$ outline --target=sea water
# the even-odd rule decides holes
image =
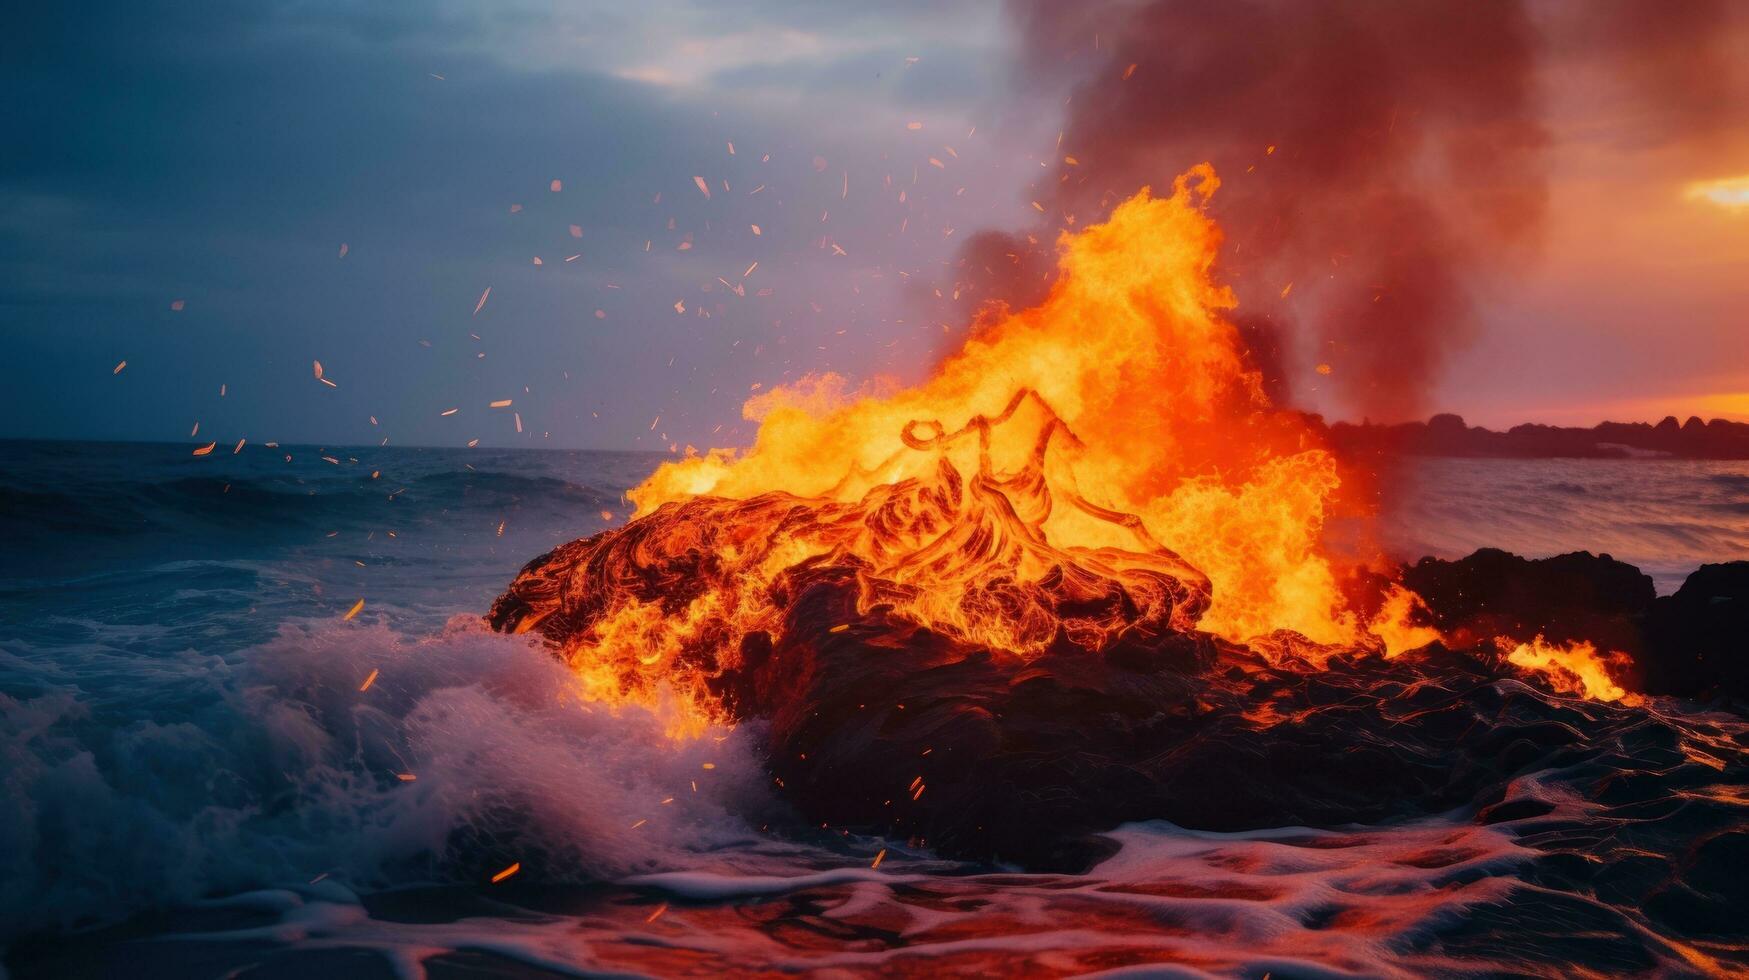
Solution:
[[[951,862],[894,842],[799,826],[764,773],[756,724],[672,743],[656,715],[581,702],[567,672],[530,639],[488,633],[478,619],[523,563],[553,546],[625,520],[624,493],[662,459],[651,454],[260,446],[194,458],[185,445],[0,443],[0,943],[13,976],[508,976],[850,972],[946,973],[1147,971],[1147,976],[1321,976],[1649,970],[1706,973],[1716,954],[1665,934],[1645,910],[1559,887],[1548,856],[1594,852],[1631,870],[1635,855],[1602,849],[1615,820],[1556,773],[1529,773],[1511,788],[1538,816],[1481,823],[1458,813],[1388,826],[1207,833],[1154,823],[1118,828],[1119,853],[1084,876],[1036,875]],[[1386,521],[1387,540],[1406,558],[1492,545],[1534,556],[1587,548],[1642,565],[1667,593],[1697,564],[1749,556],[1749,462],[1428,460]],[[1666,705],[1616,755],[1664,775],[1672,740],[1701,771],[1740,775],[1745,737],[1737,720]],[[1651,790],[1672,847],[1745,825],[1741,793]]]

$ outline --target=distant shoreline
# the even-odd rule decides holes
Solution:
[[[1749,423],[1693,417],[1681,423],[1672,415],[1657,423],[1603,422],[1591,427],[1567,427],[1527,423],[1502,431],[1468,425],[1460,415],[1436,414],[1426,421],[1389,424],[1341,422],[1327,423],[1320,415],[1305,416],[1334,449],[1345,456],[1399,456],[1520,459],[1646,459],[1749,460]],[[0,437],[0,444],[82,446],[164,446],[182,450],[203,440],[59,439]],[[331,451],[417,451],[468,450],[468,446],[412,445],[379,446],[301,441],[278,444],[283,449]],[[659,450],[482,445],[472,451],[646,455],[661,459],[673,455]]]
[[[1604,422],[1588,428],[1522,424],[1504,431],[1468,426],[1458,414],[1439,414],[1424,422],[1385,424],[1339,422],[1326,425],[1318,419],[1333,447],[1347,456],[1389,455],[1467,458],[1545,458],[1749,460],[1749,424],[1719,419],[1704,421],[1695,416],[1681,423],[1672,415],[1657,423]]]

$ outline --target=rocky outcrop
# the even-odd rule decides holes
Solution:
[[[1583,552],[1532,561],[1496,549],[1482,549],[1460,560],[1423,559],[1402,569],[1402,582],[1422,597],[1435,626],[1462,646],[1502,636],[1522,642],[1540,635],[1554,643],[1589,641],[1601,649],[1623,651],[1634,659],[1631,675],[1618,678],[1633,691],[1690,698],[1749,698],[1749,561],[1702,566],[1671,596],[1657,597],[1650,578],[1624,562]]]
[[[1652,579],[1630,564],[1582,551],[1534,561],[1496,549],[1483,549],[1455,561],[1426,558],[1402,569],[1402,583],[1422,597],[1432,615],[1432,625],[1465,647],[1503,636],[1523,643],[1539,635],[1556,644],[1587,640],[1601,647],[1635,654],[1639,650],[1644,619],[1657,597]]]
[[[1704,459],[1749,459],[1749,424],[1719,419],[1704,421],[1695,416],[1682,423],[1670,416],[1656,424],[1605,422],[1589,428],[1523,424],[1501,431],[1469,426],[1460,416],[1441,413],[1424,422],[1385,424],[1336,422],[1326,429],[1330,444],[1351,459],[1383,455],[1527,458],[1624,458],[1638,455]]]
[[[1497,803],[1512,771],[1581,744],[1579,731],[1552,719],[1580,717],[1525,687],[1500,688],[1491,661],[1438,648],[1390,663],[1375,655],[1338,656],[1318,668],[1299,661],[1274,666],[1253,651],[1200,634],[1180,634],[1094,656],[1065,647],[1025,664],[877,615],[853,618],[852,628],[835,634],[812,627],[844,618],[855,595],[827,577],[809,584],[790,609],[780,651],[768,662],[805,665],[769,718],[770,762],[778,783],[809,821],[914,839],[946,855],[1013,862],[1035,870],[1081,871],[1109,851],[1099,832],[1129,820],[1164,819],[1190,828],[1231,831],[1288,825],[1328,826],[1378,821]],[[1599,718],[1619,718],[1622,708],[1588,708]]]
[[[921,626],[886,603],[867,604],[869,566],[855,558],[823,556],[792,565],[761,594],[769,615],[725,651],[690,649],[672,663],[702,670],[707,695],[733,718],[761,724],[774,783],[806,822],[917,840],[945,855],[1006,861],[1041,870],[1079,871],[1110,851],[1100,832],[1127,821],[1159,819],[1207,831],[1377,822],[1463,808],[1493,814],[1517,774],[1575,762],[1615,731],[1646,723],[1646,714],[1633,708],[1549,697],[1532,685],[1500,685],[1499,677],[1515,674],[1489,643],[1495,636],[1585,639],[1641,656],[1652,689],[1677,694],[1742,691],[1740,639],[1749,610],[1749,565],[1711,567],[1666,601],[1632,565],[1583,553],[1535,561],[1488,549],[1458,561],[1423,560],[1403,572],[1443,631],[1475,646],[1453,651],[1439,645],[1388,661],[1375,650],[1330,650],[1285,632],[1252,641],[1270,655],[1195,630],[1131,617],[1094,653],[1062,630],[1045,649],[1025,656]],[[679,616],[702,581],[720,578],[691,535],[665,538],[661,523],[634,523],[536,559],[494,608],[490,622],[501,630],[536,629],[560,649],[574,643],[599,618],[598,591],[606,586],[680,598],[668,614]]]
[[[1647,620],[1641,662],[1647,692],[1697,696],[1715,693],[1749,699],[1749,560],[1728,563],[1704,565],[1690,576],[1675,594],[1657,599]]]

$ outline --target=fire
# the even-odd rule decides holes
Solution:
[[[1393,658],[1444,639],[1437,629],[1416,623],[1417,615],[1425,609],[1421,598],[1409,589],[1394,584],[1387,590],[1381,609],[1369,624],[1368,629],[1383,642],[1386,658]]]
[[[1099,224],[1060,236],[1058,281],[1039,307],[983,317],[966,343],[914,388],[853,391],[831,374],[754,396],[743,411],[761,427],[749,451],[715,450],[666,463],[629,494],[638,509],[626,527],[568,545],[530,564],[491,614],[495,624],[559,637],[589,699],[666,708],[675,736],[742,718],[740,699],[779,705],[796,669],[769,670],[802,608],[810,641],[886,643],[933,635],[1015,665],[1067,646],[1094,656],[1118,649],[1196,660],[1199,629],[1270,655],[1320,659],[1339,647],[1378,647],[1392,656],[1438,639],[1433,629],[1413,625],[1417,597],[1396,588],[1370,623],[1348,607],[1322,538],[1344,477],[1339,463],[1304,416],[1272,406],[1227,314],[1237,301],[1212,275],[1221,233],[1201,209],[1220,183],[1206,163],[1178,178],[1168,198],[1143,190]],[[807,605],[821,590],[854,599],[823,613]]]
[[[1611,675],[1610,668],[1627,660],[1626,655],[1618,652],[1600,653],[1592,643],[1580,641],[1565,645],[1549,643],[1540,635],[1527,643],[1514,643],[1510,638],[1499,638],[1495,644],[1502,649],[1510,649],[1506,659],[1514,665],[1541,673],[1552,686],[1566,693],[1608,702],[1618,702],[1630,705],[1639,703],[1641,699],[1620,686]]]
[[[773,491],[840,503],[858,500],[874,486],[927,477],[938,457],[913,445],[999,413],[1020,391],[1035,393],[1037,411],[1054,416],[1071,436],[1044,463],[1046,482],[1106,510],[1135,515],[1147,532],[1208,577],[1214,587],[1201,627],[1238,640],[1286,627],[1321,643],[1340,643],[1356,635],[1318,541],[1340,479],[1336,460],[1299,416],[1270,407],[1257,372],[1247,365],[1236,330],[1222,315],[1236,305],[1232,292],[1210,277],[1221,233],[1199,207],[1220,185],[1212,168],[1203,164],[1177,180],[1172,197],[1154,198],[1146,189],[1114,210],[1108,222],[1060,238],[1060,280],[1042,305],[986,323],[922,385],[882,396],[845,397],[843,379],[828,376],[752,399],[745,412],[762,423],[755,444],[744,456],[720,451],[667,464],[631,494],[641,516],[698,495],[742,499]],[[1129,547],[1127,528],[1083,507],[1055,507],[1041,515],[1040,532],[1057,548]],[[987,432],[992,471],[1013,474],[1027,467],[1038,425],[1007,425]],[[976,469],[970,439],[941,448],[963,474]]]

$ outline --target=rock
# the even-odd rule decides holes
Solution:
[[[1658,598],[1649,615],[1641,663],[1646,692],[1697,697],[1719,695],[1749,699],[1749,560],[1728,563],[1703,565],[1690,576],[1674,595]]]
[[[1579,552],[1533,561],[1496,549],[1483,549],[1456,561],[1427,558],[1403,569],[1403,584],[1421,596],[1433,616],[1433,625],[1464,647],[1504,636],[1523,643],[1539,635],[1552,642],[1590,641],[1602,649],[1637,655],[1641,649],[1642,623],[1657,596],[1651,578],[1633,566],[1606,556]]]
[[[867,521],[862,512],[804,506],[794,498],[772,495],[745,501],[696,500],[558,549],[531,562],[489,614],[495,629],[540,631],[561,655],[573,656],[617,609],[630,608],[679,646],[646,663],[640,646],[608,642],[598,649],[623,660],[625,691],[683,676],[727,718],[761,725],[774,784],[806,823],[912,839],[945,856],[1006,862],[1041,871],[1080,872],[1112,851],[1102,832],[1126,822],[1156,819],[1208,831],[1378,823],[1470,807],[1505,821],[1532,813],[1525,803],[1501,809],[1515,776],[1593,757],[1597,740],[1647,717],[1631,708],[1550,698],[1529,684],[1497,684],[1504,671],[1488,641],[1500,636],[1589,640],[1637,652],[1655,599],[1650,579],[1620,561],[1582,553],[1535,561],[1488,549],[1454,562],[1425,559],[1404,572],[1443,631],[1477,646],[1469,652],[1433,647],[1390,661],[1372,651],[1322,648],[1286,630],[1239,646],[1195,629],[1203,591],[1150,566],[1119,567],[1110,554],[1061,552],[1117,577],[1060,569],[1025,586],[971,570],[967,595],[1045,630],[1025,654],[926,626],[905,612],[907,595],[868,561],[840,548],[799,559],[748,592],[746,568],[766,567],[773,527],[826,537]],[[1741,629],[1749,619],[1749,564],[1710,567],[1659,609],[1654,676],[1674,690],[1741,682]],[[895,487],[893,499],[952,500],[927,488]],[[739,599],[700,608],[697,597],[714,588]],[[713,619],[699,610],[757,610],[752,618]],[[1701,650],[1696,668],[1668,656],[1669,649]]]
[[[1554,643],[1589,641],[1600,649],[1626,652],[1635,660],[1632,675],[1618,679],[1632,689],[1652,694],[1699,698],[1719,696],[1749,698],[1749,561],[1704,565],[1672,596],[1657,597],[1649,577],[1625,562],[1581,552],[1532,561],[1496,549],[1483,549],[1455,562],[1426,558],[1403,569],[1403,583],[1423,597],[1436,627],[1462,645],[1480,644],[1498,635],[1524,642],[1538,635]]]
[[[1196,830],[1236,831],[1283,826],[1331,827],[1393,820],[1500,802],[1512,776],[1586,751],[1588,716],[1523,686],[1499,686],[1496,667],[1483,658],[1433,647],[1414,658],[1336,655],[1320,668],[1303,663],[1275,666],[1243,647],[1202,635],[1164,636],[1127,656],[1058,649],[1025,665],[880,616],[861,619],[845,632],[821,636],[806,624],[840,618],[851,597],[832,582],[817,581],[797,601],[773,662],[808,665],[769,725],[769,758],[782,791],[810,821],[910,839],[947,856],[1014,863],[1035,871],[1081,872],[1108,852],[1100,833],[1124,822],[1158,819]],[[1583,710],[1614,719],[1627,710],[1598,705]]]

